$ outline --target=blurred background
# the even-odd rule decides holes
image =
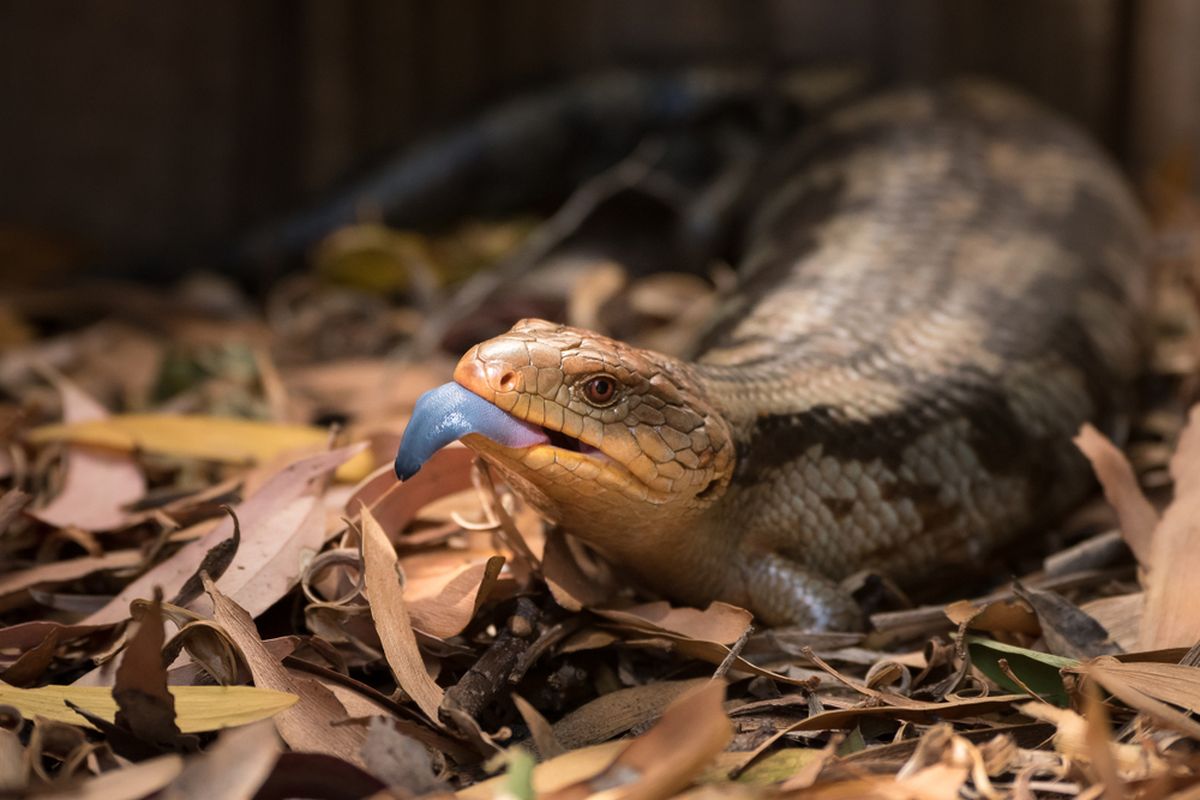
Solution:
[[[131,0],[1,0],[0,13],[0,245],[4,271],[65,259],[67,247],[103,254],[143,253],[230,237],[324,196],[347,175],[360,173],[385,154],[521,91],[604,67],[664,67],[698,63],[766,66],[854,65],[891,80],[929,79],[970,70],[1009,80],[1081,122],[1114,152],[1140,182],[1164,165],[1193,183],[1200,175],[1192,157],[1200,132],[1200,3],[1187,0],[439,0],[278,0],[145,3]]]

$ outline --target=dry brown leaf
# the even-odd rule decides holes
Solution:
[[[395,795],[386,793],[387,787],[383,782],[360,767],[326,754],[314,753],[285,752],[280,755],[276,766],[256,797],[271,798],[333,798],[337,800],[358,800],[363,797],[372,800],[396,800]]]
[[[625,642],[629,647],[638,646],[671,651],[680,655],[718,665],[722,664],[731,657],[732,651],[730,646],[716,642],[694,639],[663,631],[651,634],[646,637],[626,638]],[[807,679],[796,678],[766,669],[750,662],[738,655],[730,662],[730,674],[743,673],[767,678],[781,683],[800,686],[807,686]],[[570,643],[575,650],[587,649],[586,645],[593,647],[604,646],[609,642],[601,636],[590,636],[573,639]]]
[[[370,601],[373,619],[388,662],[398,686],[409,695],[432,722],[438,723],[438,711],[445,693],[426,672],[409,618],[395,551],[370,510],[364,505],[359,508],[362,529],[366,591]]]
[[[575,560],[564,534],[555,527],[546,535],[542,559],[543,576],[550,591],[556,602],[567,610],[577,612],[585,608],[594,608],[609,601],[616,587],[603,584],[586,575]]]
[[[563,754],[568,749],[558,739],[552,726],[538,710],[522,697],[514,693],[510,696],[519,713],[529,729],[531,738],[536,746],[539,757],[543,760],[551,759]]]
[[[244,601],[253,614],[261,613],[298,581],[300,570],[300,551],[306,547],[316,550],[323,541],[324,523],[319,498],[311,494],[311,485],[351,457],[362,447],[354,445],[299,460],[280,472],[257,492],[238,505],[236,511],[242,533],[242,541],[233,563],[219,583],[239,605]],[[84,619],[80,624],[104,624],[117,622],[127,618],[129,604],[135,599],[151,597],[155,587],[161,587],[165,596],[174,596],[199,567],[209,550],[232,536],[234,522],[227,518],[201,539],[193,541],[128,585],[102,609]]]
[[[167,675],[162,652],[165,637],[160,597],[156,597],[136,622],[137,628],[129,640],[116,671],[113,695],[118,707],[114,722],[119,726],[127,729],[142,741],[168,746],[176,746],[180,741],[181,734],[175,720],[175,702],[167,686]]]
[[[553,727],[554,736],[569,750],[602,742],[660,716],[668,705],[687,692],[708,684],[708,678],[668,681],[625,688],[604,694],[563,716]]]
[[[1043,639],[1047,651],[1052,654],[1079,659],[1083,659],[1120,652],[1121,648],[1113,642],[1107,630],[1097,621],[1058,593],[1024,586],[1019,581],[1014,581],[1013,592],[1034,609],[1041,624]]]
[[[361,483],[346,505],[347,514],[358,515],[361,504],[368,506],[379,525],[397,535],[416,518],[419,511],[436,499],[472,488],[470,468],[475,457],[473,452],[463,447],[451,446],[439,451],[423,465],[420,471],[407,481],[399,483],[391,467],[379,469]]]
[[[445,382],[454,367],[450,364],[401,364],[395,359],[354,358],[283,369],[282,377],[293,398],[310,402],[314,407],[339,409],[354,419],[385,420],[390,422],[401,413],[410,412],[421,394]]]
[[[34,620],[0,629],[0,652],[10,650],[23,652],[38,645],[46,639],[52,631],[55,632],[60,643],[79,639],[109,629],[108,625],[68,625],[52,621]],[[4,657],[0,657],[1,663]]]
[[[420,742],[398,730],[389,717],[372,716],[367,723],[367,738],[362,751],[363,757],[369,771],[388,785],[406,794],[423,795],[438,791],[445,791],[447,787],[435,774],[429,751]]]
[[[1099,692],[1094,683],[1089,683],[1084,688],[1085,743],[1087,748],[1087,755],[1098,775],[1106,795],[1120,797],[1125,794],[1116,756],[1111,746],[1112,732],[1109,716],[1106,708],[1099,696]]]
[[[280,754],[279,739],[270,721],[263,721],[223,732],[205,752],[187,759],[182,772],[162,793],[161,800],[195,800],[252,798],[271,772]]]
[[[33,516],[55,527],[73,527],[90,531],[103,531],[125,527],[131,518],[125,507],[141,498],[146,492],[145,477],[133,456],[125,452],[108,451],[72,444],[67,449],[62,490],[46,505],[29,513]],[[57,378],[55,382],[62,397],[64,424],[82,424],[103,421],[109,417],[106,409],[65,378]]]
[[[138,549],[113,550],[100,556],[88,556],[45,563],[0,575],[0,599],[20,592],[30,588],[75,580],[99,571],[124,569],[138,565],[143,560],[143,554]]]
[[[846,729],[853,728],[863,720],[878,717],[885,719],[928,723],[951,719],[959,719],[999,711],[1017,702],[1027,700],[1029,696],[1012,694],[986,697],[959,698],[938,703],[917,701],[910,701],[903,705],[861,705],[848,708],[830,710],[815,714],[777,731],[767,740],[760,744],[757,750],[763,751],[788,734],[795,732]]]
[[[945,610],[946,615],[956,626],[966,622],[968,628],[985,631],[1003,641],[1012,639],[1012,634],[1020,634],[1037,637],[1041,631],[1037,616],[1025,603],[1015,599],[1006,598],[987,602],[981,606],[969,600],[959,600],[948,605]]]
[[[112,770],[72,785],[68,788],[37,794],[42,800],[138,800],[158,792],[179,776],[183,769],[183,759],[176,755],[170,754]]]
[[[58,652],[59,638],[59,630],[51,630],[44,641],[19,655],[11,664],[0,671],[0,681],[19,687],[27,687],[42,682],[43,675],[49,668]]]
[[[704,610],[687,607],[673,607],[665,600],[622,609],[595,609],[598,615],[635,630],[652,633],[665,632],[688,638],[727,645],[738,641],[752,622],[753,615],[744,609],[721,602],[713,602]]]
[[[1195,546],[1200,539],[1200,405],[1193,408],[1170,463],[1170,471],[1175,480],[1175,495],[1154,532],[1150,550],[1150,568],[1146,580],[1146,600],[1141,623],[1139,650],[1150,650],[1176,646],[1188,647],[1200,641],[1200,592],[1195,591],[1196,580],[1200,572],[1200,547]]]
[[[1080,666],[1077,670],[1090,677],[1131,707],[1188,736],[1200,739],[1200,723],[1165,704],[1177,706],[1192,714],[1200,712],[1200,668],[1181,664],[1146,662],[1119,662],[1111,658],[1101,658]]]
[[[1074,442],[1089,460],[1103,488],[1106,499],[1117,513],[1123,537],[1138,561],[1145,568],[1149,568],[1152,562],[1151,542],[1158,519],[1158,514],[1142,492],[1132,468],[1125,456],[1110,440],[1089,424],[1085,422]]]
[[[1098,598],[1083,604],[1079,607],[1102,625],[1108,632],[1112,640],[1127,652],[1137,650],[1142,612],[1145,601],[1144,591],[1135,593]]]
[[[652,800],[669,797],[688,785],[705,764],[722,751],[732,738],[732,726],[722,707],[726,686],[720,680],[711,682],[678,698],[667,708],[659,722],[645,734],[637,738],[600,774],[545,795],[545,800],[572,800],[576,798],[593,797],[608,800]]]
[[[1057,729],[1054,741],[1056,750],[1064,755],[1087,762],[1092,762],[1094,743],[1089,741],[1089,722],[1076,712],[1044,703],[1036,702],[1021,705],[1020,710],[1027,716],[1054,724]],[[1148,751],[1140,746],[1114,742],[1106,738],[1110,753],[1120,774],[1128,778],[1144,777],[1150,772],[1151,764]]]
[[[486,599],[505,563],[504,556],[492,556],[482,563],[477,562],[464,565],[439,575],[424,575],[420,579],[410,576],[404,588],[404,592],[412,625],[424,633],[441,638],[456,636],[465,629],[480,606]]]
[[[346,710],[330,691],[315,681],[291,676],[262,643],[252,618],[241,608],[220,592],[210,580],[205,580],[205,588],[212,600],[215,618],[238,646],[246,660],[257,686],[297,695],[297,703],[275,715],[273,722],[282,739],[293,749],[326,753],[361,766],[360,750],[366,734],[358,727],[338,724],[347,718]]]

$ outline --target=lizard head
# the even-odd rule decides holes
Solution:
[[[587,538],[605,538],[595,527],[637,518],[644,531],[648,512],[683,520],[717,501],[729,483],[735,452],[729,429],[719,411],[711,405],[684,362],[587,331],[540,320],[522,320],[506,333],[474,346],[460,359],[452,382],[430,392],[418,401],[395,462],[398,476],[408,478],[438,448],[457,438],[502,472],[516,490],[548,518]]]

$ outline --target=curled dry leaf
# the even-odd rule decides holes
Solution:
[[[55,527],[73,527],[90,531],[102,531],[120,528],[129,524],[130,514],[124,509],[146,493],[146,480],[134,457],[127,452],[107,451],[75,444],[67,448],[62,490],[46,505],[29,513],[33,516]],[[54,380],[62,397],[64,424],[102,424],[110,417],[104,408],[72,383],[61,377]]]

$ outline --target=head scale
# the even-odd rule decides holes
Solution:
[[[732,474],[734,451],[728,426],[684,362],[579,329],[538,320],[521,320],[506,334],[480,343],[465,354],[454,371],[457,383],[525,423],[545,429],[550,443],[511,449],[474,433],[462,440],[499,468],[516,488],[542,512],[581,536],[595,540],[609,534],[591,529],[600,525],[609,531],[631,516],[644,521],[648,504],[679,520],[702,511],[722,496]]]

